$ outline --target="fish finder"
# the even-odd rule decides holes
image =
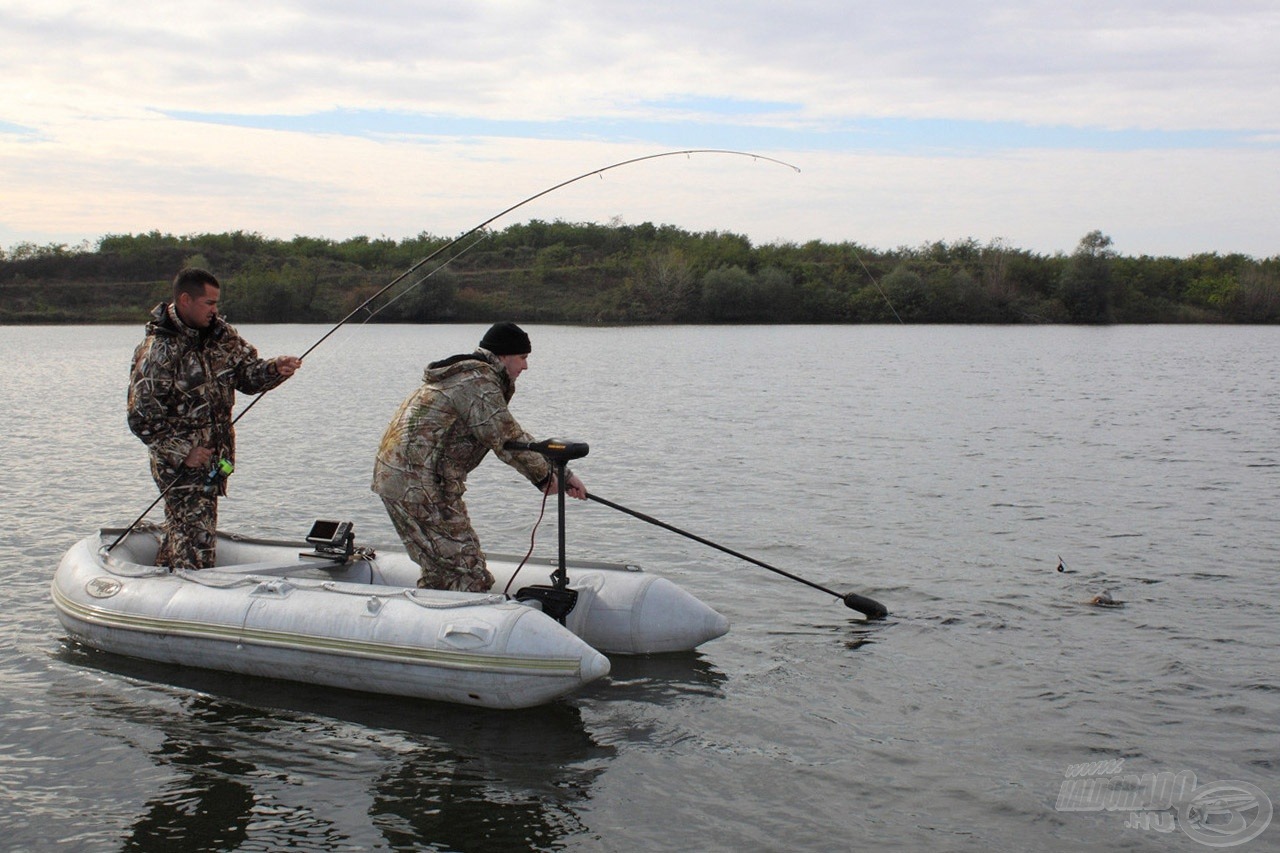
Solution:
[[[300,556],[335,560],[345,562],[354,554],[354,539],[352,523],[323,520],[316,520],[305,540],[315,548],[314,552],[301,554]]]

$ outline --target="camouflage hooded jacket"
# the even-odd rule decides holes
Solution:
[[[402,403],[383,436],[376,459],[371,489],[386,499],[412,503],[454,502],[463,496],[467,474],[477,467],[490,450],[536,485],[543,485],[552,474],[550,464],[539,453],[506,451],[503,446],[506,441],[534,441],[515,420],[507,407],[515,388],[500,360],[483,348],[471,354],[454,356],[427,366],[422,385]]]
[[[162,303],[153,310],[144,341],[135,349],[128,393],[128,426],[150,449],[152,476],[162,489],[170,485],[181,472],[194,482],[206,473],[185,468],[184,460],[193,446],[211,447],[217,457],[234,462],[234,430],[231,423],[236,390],[252,395],[275,387],[284,381],[270,361],[259,358],[257,351],[220,317],[206,330],[193,329],[180,322],[171,303]],[[225,478],[220,491],[225,495]]]

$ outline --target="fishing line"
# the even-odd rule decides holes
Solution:
[[[451,255],[428,273],[407,286],[393,297],[388,300],[375,311],[368,312],[368,316],[359,325],[365,325],[378,314],[398,301],[446,267],[467,253],[477,245],[491,238],[491,232],[485,230],[480,236],[459,251]]]
[[[371,310],[365,305],[365,315],[356,326],[362,327],[433,276],[445,267],[469,252],[477,245],[492,237],[492,233],[486,230],[472,242],[442,261],[430,271],[409,285],[375,309]],[[332,362],[348,347],[355,341],[355,337],[348,337],[337,345],[337,349],[329,349],[323,357],[325,363]],[[233,427],[256,401],[256,396],[236,415],[232,422]]]
[[[298,357],[303,360],[353,318],[385,293],[411,276],[424,266],[443,255],[504,216],[540,198],[584,179],[633,164],[662,158],[683,155],[689,160],[695,153],[746,157],[786,167],[800,173],[800,168],[782,160],[751,152],[728,149],[701,148],[675,150],[634,157],[583,173],[543,189],[507,207],[440,247],[412,265],[354,308]],[[183,477],[183,471],[161,491],[159,496],[135,519],[115,541],[104,549],[109,553],[120,544]],[[233,418],[232,425],[238,422],[267,392],[258,395]],[[461,254],[461,252],[450,257],[408,288],[415,287]]]
[[[860,265],[884,300],[899,323],[905,325],[887,294],[882,288],[880,284],[865,263],[855,247],[853,249],[854,255]]]

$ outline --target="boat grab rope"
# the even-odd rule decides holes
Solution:
[[[458,600],[423,600],[418,596],[441,591],[416,588],[393,588],[383,591],[362,589],[338,586],[335,581],[324,581],[319,583],[319,588],[331,593],[368,598],[394,599],[400,597],[406,598],[417,606],[427,609],[445,609],[495,605],[508,602],[506,596],[499,594],[489,594],[478,598]]]
[[[506,596],[498,594],[491,594],[472,599],[454,600],[424,600],[418,596],[439,591],[396,587],[381,589],[371,586],[364,586],[327,580],[315,581],[300,578],[257,575],[247,575],[223,580],[210,577],[207,570],[178,570],[174,575],[210,588],[221,589],[231,589],[242,586],[262,586],[266,584],[287,584],[293,588],[314,592],[318,591],[367,599],[381,599],[390,600],[403,597],[420,607],[427,609],[445,609],[495,605],[507,602]]]
[[[381,589],[375,587],[327,580],[319,581],[286,576],[248,575],[233,577],[214,577],[209,570],[177,570],[173,575],[212,589],[232,589],[243,586],[262,586],[266,584],[287,584],[292,588],[313,592],[318,591],[367,599],[373,598],[389,600],[404,597],[418,606],[428,609],[446,609],[500,604],[508,601],[504,595],[492,594],[472,599],[456,600],[423,600],[417,596],[439,591],[414,588],[392,587]]]
[[[427,609],[445,609],[486,605],[490,606],[509,602],[507,598],[500,594],[490,594],[474,599],[466,599],[459,601],[424,600],[417,597],[421,593],[430,593],[434,590],[406,589],[401,593],[417,606]]]
[[[216,580],[210,573],[217,570],[176,569],[171,573],[177,577],[209,588],[220,589],[232,589],[240,586],[253,585],[260,585],[265,582],[275,580],[289,580],[290,583],[294,583],[293,579],[256,575],[245,575],[228,578],[224,576]]]
[[[295,577],[267,575],[241,575],[229,577],[214,570],[177,569],[171,572],[167,567],[142,565],[119,560],[111,556],[104,545],[98,552],[102,567],[106,572],[119,577],[134,579],[171,576],[209,588],[226,590],[246,586],[261,586],[274,583],[286,583],[293,588],[366,598],[392,599],[403,597],[425,609],[444,609],[494,605],[509,602],[508,596],[496,593],[462,600],[424,600],[421,596],[440,591],[400,587],[384,587],[374,584],[364,585],[326,580],[319,581]],[[134,567],[137,571],[125,571],[124,566]],[[371,561],[371,570],[375,564]]]

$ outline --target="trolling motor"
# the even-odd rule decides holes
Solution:
[[[563,624],[576,604],[578,592],[568,588],[569,580],[566,568],[565,505],[567,464],[569,460],[585,457],[589,452],[589,445],[582,442],[570,442],[557,439],[549,439],[537,442],[525,442],[509,441],[504,444],[505,449],[540,453],[554,465],[558,489],[558,568],[550,575],[551,585],[531,585],[519,589],[515,596],[517,601],[536,600],[546,614]]]

